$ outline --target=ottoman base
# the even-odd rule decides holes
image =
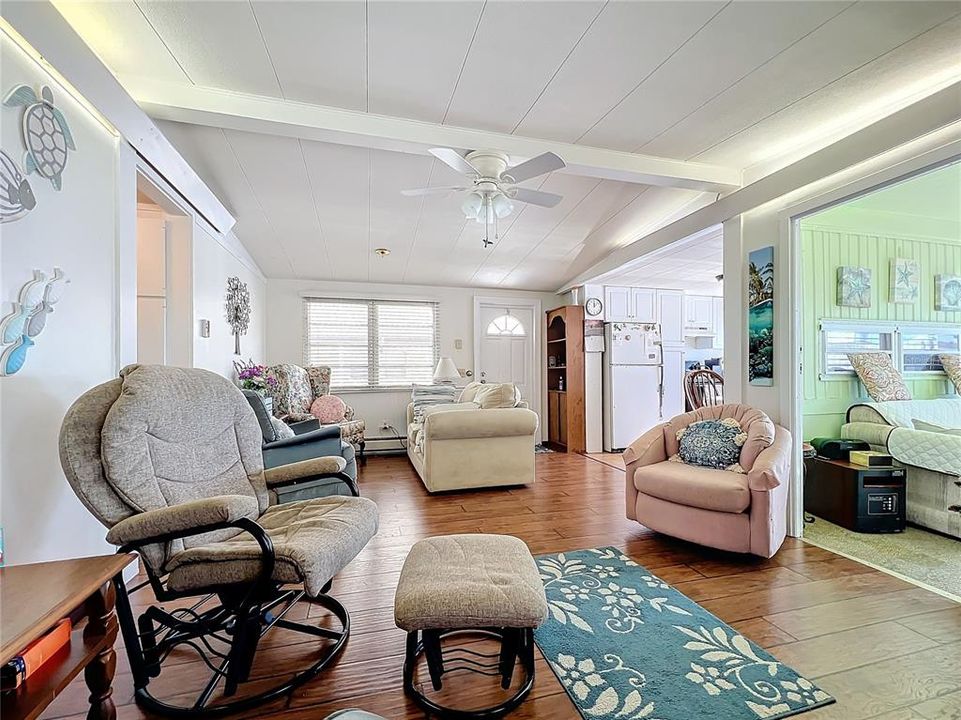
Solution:
[[[502,717],[519,706],[529,693],[534,683],[534,649],[533,628],[478,628],[408,631],[403,680],[404,692],[428,713],[447,720],[491,720]],[[512,682],[515,664],[519,662],[524,679],[517,691],[509,698],[494,706],[471,710],[462,710],[441,706],[416,689],[413,682],[417,661],[423,653],[434,690],[440,690],[443,685],[443,674],[457,671],[464,671],[501,678],[501,688],[508,689]],[[499,653],[480,653],[463,647],[444,649],[442,640],[458,636],[485,637],[499,639],[502,645]]]

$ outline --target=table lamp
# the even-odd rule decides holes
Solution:
[[[449,357],[441,357],[436,366],[433,373],[433,380],[437,383],[451,383],[460,378],[460,374],[453,360]]]

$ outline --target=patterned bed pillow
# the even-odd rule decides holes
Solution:
[[[269,420],[275,435],[275,441],[292,438],[295,434],[294,430],[288,425],[279,419],[272,416]]]
[[[677,432],[677,438],[679,442],[679,453],[670,459],[676,462],[743,473],[739,460],[741,449],[747,438],[747,433],[743,431],[738,421],[732,418],[721,420],[704,420],[693,423]]]
[[[871,397],[874,401],[911,400],[912,396],[901,375],[893,365],[891,356],[884,352],[847,353],[849,361]]]
[[[951,355],[943,354],[939,356],[943,367],[949,378],[954,385],[958,393],[961,394],[961,355]]]

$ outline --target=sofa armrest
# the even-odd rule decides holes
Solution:
[[[343,457],[335,455],[312,458],[269,468],[265,470],[265,478],[268,488],[283,486],[308,478],[323,476],[332,476],[343,472],[346,466],[346,461]]]
[[[192,501],[136,514],[119,522],[108,531],[106,541],[119,546],[149,542],[156,538],[184,534],[199,534],[244,519],[256,519],[260,513],[257,498],[243,495],[224,495]]]
[[[291,437],[264,444],[264,450],[287,447],[330,439],[335,439],[339,440],[341,436],[341,429],[338,425],[318,426],[311,429],[305,427],[304,431]]]
[[[786,429],[776,424],[774,442],[759,454],[753,466],[748,472],[747,477],[750,490],[761,492],[768,491],[788,482],[792,460],[792,434]]]
[[[465,410],[433,413],[426,415],[422,432],[425,434],[425,443],[434,440],[480,438],[535,435],[538,425],[538,415],[531,410],[520,408],[502,408],[482,410]]]
[[[842,426],[841,431],[841,437],[845,439],[850,439],[861,440],[871,445],[886,448],[888,440],[895,428],[892,426],[876,423],[868,422],[851,422]]]
[[[659,424],[642,435],[623,451],[624,466],[631,465],[638,467],[665,461],[667,457],[664,435],[665,424]]]
[[[321,427],[320,421],[312,416],[308,419],[295,421],[289,423],[289,427],[294,431],[295,435],[301,435],[315,431]]]

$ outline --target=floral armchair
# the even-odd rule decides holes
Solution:
[[[292,364],[282,364],[269,367],[267,373],[274,380],[269,385],[269,391],[273,401],[273,412],[275,416],[290,424],[318,419],[310,410],[318,398],[331,397],[330,390],[331,369],[327,366],[309,366],[305,368]],[[325,418],[320,424],[335,424],[340,426],[342,439],[358,447],[360,460],[364,462],[365,436],[365,421],[354,419],[354,409],[343,402],[343,414],[336,418]]]

